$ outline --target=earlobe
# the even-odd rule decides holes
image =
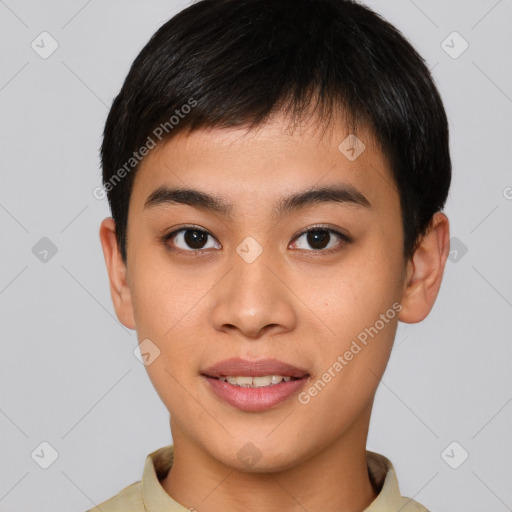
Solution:
[[[401,302],[402,308],[398,317],[400,321],[407,323],[416,323],[422,321],[430,312],[436,300],[441,284],[445,266],[449,251],[449,221],[444,213],[435,212],[428,230],[422,239],[407,266],[407,278],[404,288]]]
[[[100,226],[99,234],[109,278],[111,295],[115,311],[118,318],[121,323],[128,328],[135,329],[135,324],[130,289],[127,282],[127,267],[123,261],[118,247],[115,228],[115,223],[112,217],[107,217],[102,222]]]

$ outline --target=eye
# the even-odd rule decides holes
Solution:
[[[199,251],[203,249],[221,248],[220,243],[215,244],[216,241],[210,233],[197,227],[187,227],[175,231],[169,234],[164,236],[164,242],[170,250],[195,251]],[[207,240],[211,237],[211,241]]]
[[[316,226],[301,233],[294,238],[293,245],[293,249],[305,250],[311,252],[330,252],[339,250],[346,244],[352,241],[349,237],[333,229],[320,226]],[[200,252],[204,249],[222,249],[221,244],[207,231],[196,226],[192,226],[176,230],[164,236],[162,239],[167,248],[172,251]]]
[[[294,244],[299,243],[299,247],[293,247],[296,249],[311,251],[317,251],[331,252],[331,250],[337,250],[347,243],[351,243],[351,239],[347,236],[335,230],[320,226],[315,226],[300,234],[294,239]],[[313,249],[308,249],[307,245],[308,245]],[[338,240],[338,244],[336,244],[336,237]]]

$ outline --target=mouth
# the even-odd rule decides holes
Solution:
[[[305,377],[297,377],[277,375],[255,376],[223,376],[215,377],[204,375],[207,377],[214,378],[222,382],[227,382],[234,386],[255,388],[272,386],[280,384],[282,382],[288,382],[298,380]]]
[[[218,398],[236,408],[246,412],[261,412],[268,409],[274,408],[291,397],[304,387],[310,376],[307,371],[290,364],[273,359],[268,359],[252,361],[235,358],[222,361],[202,371],[201,376],[209,384],[208,388]]]
[[[219,362],[201,371],[201,374],[207,377],[229,379],[240,379],[240,384],[252,384],[249,380],[242,382],[243,377],[255,379],[260,378],[271,379],[271,381],[264,385],[269,385],[280,378],[285,379],[299,379],[309,374],[306,370],[285,362],[275,359],[270,359],[250,360],[238,358],[231,358]]]

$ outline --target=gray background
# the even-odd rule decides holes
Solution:
[[[135,56],[158,27],[189,2],[168,1],[0,0],[0,219],[1,223],[0,286],[1,355],[0,360],[0,511],[84,511],[141,478],[146,454],[171,442],[167,412],[152,387],[142,364],[132,355],[137,342],[135,333],[123,328],[114,315],[98,234],[99,222],[110,213],[105,200],[96,200],[91,191],[101,183],[98,152],[107,111]],[[451,220],[452,252],[435,308],[422,324],[400,325],[392,357],[378,392],[367,447],[388,456],[396,467],[402,492],[438,512],[512,511],[512,371],[512,269],[512,181],[511,164],[512,130],[511,1],[376,0],[367,3],[397,26],[427,60],[443,97],[450,122],[454,179],[445,211]],[[56,51],[44,60],[30,45],[45,30],[59,43]],[[42,261],[44,246],[48,237],[58,250]],[[453,58],[463,47],[462,39],[447,38],[455,30],[470,44],[465,53]],[[39,443],[46,441],[59,455],[46,470],[39,465],[51,462],[51,449]],[[464,449],[470,455],[462,464]]]

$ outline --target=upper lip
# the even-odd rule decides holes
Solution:
[[[223,376],[259,376],[276,375],[300,378],[308,375],[307,371],[287,363],[274,359],[249,360],[240,358],[231,358],[219,362],[201,371],[201,374],[211,377],[217,378]]]

